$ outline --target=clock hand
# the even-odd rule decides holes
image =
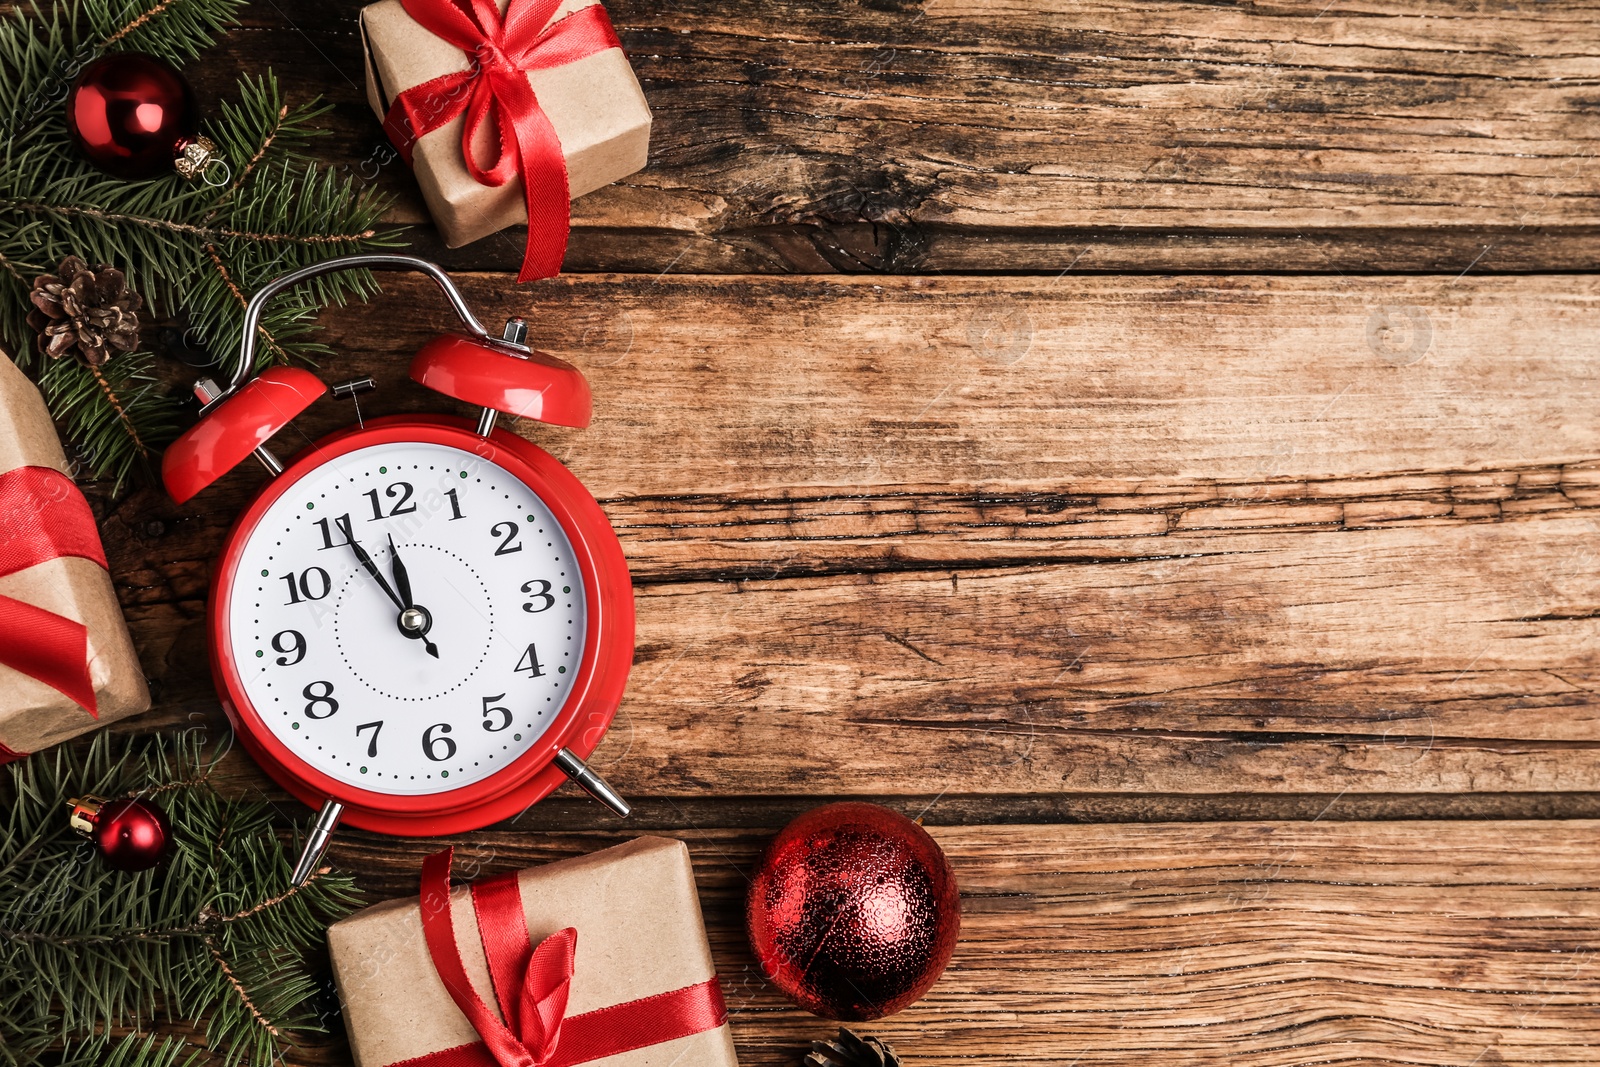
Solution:
[[[348,541],[361,565],[378,583],[388,597],[403,611],[409,606],[402,601],[382,575],[369,555],[354,538],[349,521],[340,523],[347,536]]]
[[[414,607],[414,603],[407,570],[405,566],[399,557],[391,535],[387,536],[391,554],[391,563],[395,583],[406,608]]]
[[[437,646],[426,636],[431,626],[431,616],[426,613],[425,609],[418,609],[415,604],[409,580],[408,572],[398,554],[391,535],[388,538],[391,554],[391,562],[395,583],[403,600],[401,625],[407,636],[413,636],[422,639],[426,652],[438,659]],[[419,629],[413,630],[406,625],[407,612],[414,618],[420,617],[422,621]]]

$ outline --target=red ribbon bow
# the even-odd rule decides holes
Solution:
[[[107,562],[90,507],[70,478],[51,468],[28,466],[0,474],[0,527],[5,537],[0,543],[0,578],[56,558],[75,556],[90,560],[105,568]],[[87,628],[81,623],[14,598],[0,595],[0,663],[56,688],[97,718],[97,702],[89,669]],[[0,763],[21,754],[0,747]]]
[[[383,122],[389,138],[409,164],[416,140],[466,112],[461,149],[468,170],[481,185],[499,186],[521,174],[528,216],[528,235],[519,282],[558,275],[567,245],[570,217],[568,174],[560,142],[527,79],[528,72],[562,66],[596,53],[621,46],[603,8],[598,3],[577,10],[555,22],[550,21],[562,0],[510,0],[503,21],[495,0],[401,0],[408,14],[428,31],[463,50],[472,64],[468,70],[437,77],[398,94]],[[489,167],[479,166],[472,144],[483,122],[493,120],[499,154]]]
[[[421,912],[425,939],[435,967],[452,999],[484,1040],[410,1059],[392,1067],[569,1067],[720,1027],[728,1018],[717,978],[661,994],[615,1005],[567,1018],[565,1013],[574,967],[577,931],[568,927],[532,945],[515,872],[472,883],[473,905],[500,1012],[497,1016],[477,993],[467,975],[456,940],[450,906],[449,882],[452,848],[426,858],[422,871]]]

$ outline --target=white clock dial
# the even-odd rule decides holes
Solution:
[[[298,479],[264,513],[243,547],[228,600],[228,631],[238,675],[257,715],[282,743],[308,764],[340,782],[383,794],[427,794],[462,788],[504,769],[531,746],[557,717],[578,672],[587,626],[584,589],[571,545],[549,508],[523,481],[491,462],[458,448],[426,443],[372,445],[340,456]],[[401,604],[362,565],[352,537]],[[401,625],[402,605],[411,607],[409,632]]]

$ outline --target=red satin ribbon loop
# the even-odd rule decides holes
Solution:
[[[421,913],[425,939],[437,971],[451,997],[483,1041],[406,1060],[393,1067],[570,1067],[716,1028],[726,1023],[727,1013],[717,979],[570,1017],[565,1015],[574,967],[577,931],[566,927],[532,946],[516,874],[505,874],[473,883],[472,900],[500,1012],[496,1014],[472,986],[458,948],[449,903],[450,848],[425,859],[422,871]]]
[[[107,562],[90,507],[70,478],[53,468],[30,466],[17,468],[0,475],[0,570],[0,578],[57,558],[80,557],[106,568]],[[79,622],[10,597],[0,595],[0,663],[61,691],[97,719],[97,702],[89,670],[87,629]],[[0,755],[17,756],[6,748]]]
[[[409,164],[416,140],[465,113],[460,150],[468,171],[479,184],[499,187],[520,174],[529,221],[527,241],[519,282],[557,275],[564,257],[570,226],[570,187],[561,143],[526,78],[529,71],[555,68],[621,45],[603,7],[595,3],[550,22],[561,0],[510,0],[503,19],[494,0],[490,0],[401,0],[407,12],[425,29],[462,50],[471,59],[470,69],[435,78],[397,94],[386,115],[384,127],[390,139]],[[485,123],[493,123],[494,160],[480,163],[473,146]]]

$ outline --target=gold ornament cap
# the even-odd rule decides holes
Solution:
[[[86,795],[81,798],[73,798],[67,803],[70,809],[69,824],[73,830],[87,837],[93,834],[101,809],[106,802],[104,798],[92,795]]]
[[[183,147],[175,159],[174,166],[178,174],[186,180],[191,181],[200,176],[211,164],[219,159],[216,144],[208,138],[201,135]]]

